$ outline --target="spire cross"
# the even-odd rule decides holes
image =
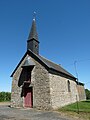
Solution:
[[[33,19],[37,18],[36,17],[36,12],[34,11],[33,15]]]

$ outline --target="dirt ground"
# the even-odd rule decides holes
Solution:
[[[5,105],[10,106],[10,102],[0,102],[0,105]]]
[[[66,116],[62,113],[61,113],[54,111],[45,111],[37,110],[33,108],[32,109],[28,108],[29,109],[19,108],[11,108],[10,106],[10,102],[1,102],[0,105],[0,120],[81,120],[77,118],[75,118],[75,119],[68,116]]]

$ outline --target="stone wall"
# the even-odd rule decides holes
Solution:
[[[86,96],[85,92],[84,85],[77,85],[77,87],[79,95],[79,100],[81,101],[86,100]]]
[[[21,67],[24,62],[26,58],[25,58],[21,64],[16,71],[13,76],[12,81],[11,95],[11,107],[23,107],[23,103],[22,90],[22,85],[20,88],[18,85],[19,80],[21,72],[22,72],[22,67]]]
[[[64,77],[56,75],[50,73],[37,61],[33,58],[28,55],[27,55],[21,63],[15,72],[13,76],[12,85],[11,102],[11,106],[14,107],[24,107],[24,96],[22,96],[22,85],[19,86],[18,83],[20,82],[20,84],[22,83],[22,79],[21,82],[20,81],[21,73],[22,75],[23,68],[21,67],[25,61],[27,57],[31,57],[30,58],[35,64],[34,68],[32,69],[31,76],[31,83],[29,87],[32,87],[33,91],[33,107],[40,109],[56,109],[63,106],[72,103],[79,99],[80,96],[80,100],[84,99],[85,98],[85,94],[84,87],[82,86],[77,86],[76,82],[72,80],[69,80],[69,78]],[[68,89],[68,80],[70,84],[70,92]],[[79,89],[79,97],[78,95],[78,91]],[[78,90],[77,89],[78,87]]]
[[[33,89],[33,107],[40,109],[51,109],[50,95],[50,91],[49,76],[48,71],[38,62],[34,59],[30,57],[31,60],[35,62],[35,65],[31,73],[31,83],[29,87],[32,87]],[[12,85],[11,101],[11,107],[24,107],[24,97],[22,95],[22,85],[20,86],[18,86],[18,84],[23,68],[21,67],[25,61],[26,59],[29,55],[27,55],[22,62],[16,71],[13,76]]]
[[[33,70],[32,71],[32,79],[31,77],[33,88],[33,107],[40,109],[48,109],[46,110],[51,109],[51,104],[50,99],[51,101],[50,96],[50,88],[49,77],[49,73],[48,72],[43,66],[33,59],[32,59],[35,63],[36,64]]]
[[[56,109],[63,106],[71,103],[76,102],[76,95],[78,99],[78,93],[76,85],[76,82],[72,80],[67,79],[68,78],[61,77],[56,75],[50,74],[49,73],[50,81],[50,90],[51,98],[51,102],[53,109]],[[68,80],[69,80],[70,84],[70,93],[68,90]]]

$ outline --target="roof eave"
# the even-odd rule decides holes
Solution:
[[[73,76],[71,76],[62,72],[56,70],[52,68],[49,68],[49,72],[51,72],[51,74],[53,70],[53,75],[54,74],[61,75],[69,79],[70,78],[72,80],[76,81],[76,78]]]
[[[52,68],[50,67],[52,66],[50,66],[43,61],[43,60],[39,58],[39,56],[34,53],[30,50],[26,50],[28,51],[26,52],[21,60],[13,72],[10,77],[13,77],[14,74],[17,69],[27,54],[30,54],[31,56],[31,57],[35,58],[39,61],[41,62],[41,65],[42,63],[49,72],[51,71],[55,71],[52,73],[57,72],[57,74],[61,74],[67,77],[68,79],[68,77],[76,81],[76,78],[73,76],[71,76],[62,72],[56,70]]]

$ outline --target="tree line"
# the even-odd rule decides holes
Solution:
[[[11,99],[11,92],[0,92],[0,102],[5,101],[10,101]],[[86,89],[85,88],[86,98],[87,100],[90,99],[90,90]]]
[[[10,101],[11,99],[11,93],[9,92],[0,92],[0,102],[5,101]]]

